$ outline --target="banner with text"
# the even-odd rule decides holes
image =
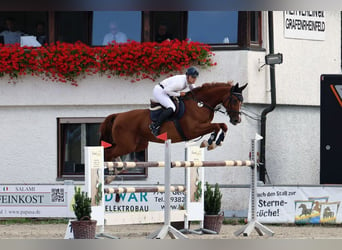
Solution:
[[[75,216],[72,208],[74,192],[74,185],[32,185],[28,184],[24,185],[8,184],[10,185],[0,185],[0,218],[14,217],[31,218],[41,218],[45,217],[64,218],[74,218]],[[156,192],[152,193],[142,192],[137,193],[105,194],[105,213],[120,212],[137,212],[160,211],[164,210],[164,193]],[[184,208],[185,196],[184,192],[172,192],[170,198],[170,207],[174,210]],[[80,186],[84,191],[84,186]]]
[[[42,217],[64,217],[62,218],[74,217],[74,213],[71,206],[74,190],[74,185],[0,185],[0,217],[25,217],[29,218]]]
[[[325,31],[326,27],[325,16],[325,11],[284,11],[284,34],[285,38],[292,38],[312,40],[325,40]]]
[[[105,194],[105,213],[116,212],[141,212],[156,211],[160,211],[164,210],[164,193],[156,192],[149,193],[147,192],[143,192],[139,193],[132,193],[110,194]],[[185,195],[183,192],[171,192],[170,197],[170,208],[174,210],[177,209],[184,209]]]
[[[329,223],[333,224],[342,222],[342,211],[339,210],[342,199],[342,187],[329,187],[325,186],[309,187],[277,186],[269,187],[257,187],[257,202],[256,211],[258,221],[262,223],[277,223],[316,224]],[[251,218],[250,208],[248,218]]]

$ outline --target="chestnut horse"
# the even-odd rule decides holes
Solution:
[[[206,83],[186,93],[180,98],[183,100],[185,108],[184,115],[179,119],[179,123],[182,133],[176,127],[174,122],[170,121],[164,122],[160,130],[161,134],[167,132],[167,137],[174,143],[191,140],[207,134],[211,133],[209,140],[202,142],[201,147],[206,147],[210,150],[221,144],[228,129],[226,123],[211,123],[214,117],[214,113],[219,110],[217,106],[221,104],[230,118],[230,122],[234,125],[241,123],[240,110],[243,99],[242,92],[247,85],[240,87],[238,83],[234,85],[230,82],[226,83]],[[151,121],[149,109],[138,109],[125,112],[108,115],[100,126],[100,140],[112,144],[112,146],[104,149],[105,161],[110,161],[116,158],[129,153],[141,151],[147,148],[149,142],[163,143],[164,141],[154,136],[149,129],[149,125]]]

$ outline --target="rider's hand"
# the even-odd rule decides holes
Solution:
[[[182,97],[183,95],[184,97],[186,93],[184,92],[180,92],[180,96]]]

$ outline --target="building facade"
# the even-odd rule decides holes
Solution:
[[[273,36],[270,38],[269,12],[263,11],[258,15],[260,25],[257,48],[250,45],[243,48],[238,44],[244,39],[238,37],[225,49],[216,49],[213,59],[218,65],[201,71],[197,83],[234,81],[242,84],[248,82],[248,86],[244,93],[244,104],[241,124],[234,126],[230,124],[227,116],[216,112],[214,120],[227,123],[228,131],[223,145],[212,151],[205,151],[205,160],[248,159],[252,140],[261,130],[261,112],[270,105],[272,93],[270,71],[272,66],[275,70],[276,108],[267,114],[265,150],[266,183],[276,185],[286,184],[305,185],[315,185],[320,183],[320,74],[341,74],[341,11],[328,11],[300,13],[281,11],[273,11]],[[9,83],[6,77],[0,78],[0,98],[1,170],[0,183],[46,184],[61,183],[67,179],[73,179],[77,183],[83,183],[82,176],[64,175],[61,171],[61,130],[64,124],[82,124],[79,136],[84,137],[82,126],[88,124],[99,124],[108,114],[141,108],[148,108],[153,86],[164,78],[160,78],[155,81],[145,80],[135,83],[119,77],[111,78],[96,75],[80,79],[77,86],[47,81],[31,76],[26,76],[17,80],[15,84]],[[224,188],[223,209],[237,211],[247,209],[249,189],[239,187],[250,183],[250,168],[213,168],[205,170],[205,178],[208,182],[236,186],[231,188]],[[158,169],[149,169],[143,178],[135,178],[124,180],[128,184],[154,184],[163,183],[163,172]],[[163,160],[163,144],[150,143],[145,156],[148,161]],[[270,53],[270,39],[273,40],[274,52],[283,54],[283,63],[274,65],[265,65],[265,56]],[[185,142],[172,145],[172,160],[183,160]],[[184,170],[178,169],[172,173],[171,183],[180,184],[184,179]],[[123,179],[113,181],[122,184]],[[241,200],[241,195],[247,198]]]

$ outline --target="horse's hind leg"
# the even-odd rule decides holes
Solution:
[[[114,148],[112,147],[108,147],[110,148],[105,148],[104,151],[104,160],[107,161],[112,161],[114,158],[113,152]]]
[[[105,148],[104,151],[104,160],[107,161],[122,161],[120,157],[120,156],[117,155],[116,150],[116,145],[111,146],[113,147]]]

